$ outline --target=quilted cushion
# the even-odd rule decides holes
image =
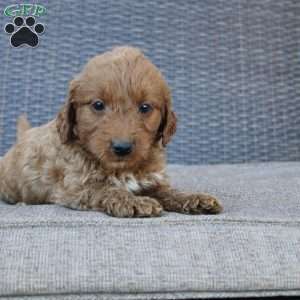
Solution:
[[[95,212],[81,212],[53,205],[15,206],[0,202],[0,295],[13,297],[9,299],[22,299],[26,296],[34,296],[38,299],[190,299],[202,297],[300,295],[300,161],[287,163],[268,163],[235,165],[189,166],[169,165],[169,171],[173,184],[179,188],[191,191],[203,191],[219,196],[225,207],[224,214],[213,216],[192,216],[166,212],[161,218],[133,219],[119,219]]]

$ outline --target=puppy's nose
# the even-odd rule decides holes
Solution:
[[[134,145],[130,142],[122,140],[113,140],[112,143],[112,148],[114,153],[119,156],[124,156],[130,154],[132,150],[133,146]]]

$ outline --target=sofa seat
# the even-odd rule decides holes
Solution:
[[[201,191],[216,195],[223,203],[225,210],[221,215],[185,215],[165,212],[160,218],[128,219],[113,218],[101,213],[77,211],[54,205],[36,205],[32,206],[12,205],[0,202],[0,292],[1,298],[22,299],[32,296],[37,299],[180,299],[293,295],[300,295],[300,162],[276,162],[234,165],[188,166],[170,165],[168,169],[173,185],[187,191]]]

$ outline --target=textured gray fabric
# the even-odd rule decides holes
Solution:
[[[240,165],[198,166],[169,166],[169,172],[174,185],[185,190],[210,192],[221,199],[225,207],[224,213],[216,216],[191,216],[172,213],[165,213],[161,218],[139,219],[122,219],[112,218],[101,213],[76,211],[53,205],[15,206],[0,202],[0,294],[4,296],[14,296],[21,300],[26,295],[40,295],[42,299],[77,299],[74,295],[78,294],[85,295],[83,299],[181,299],[205,297],[293,295],[300,295],[300,162]]]
[[[15,121],[20,113],[26,111],[34,125],[41,124],[54,116],[66,95],[67,83],[90,57],[115,45],[129,44],[141,47],[145,52],[162,70],[173,91],[175,107],[179,120],[178,132],[169,149],[170,163],[208,163],[283,160],[300,160],[300,91],[299,86],[300,70],[299,49],[300,31],[300,2],[295,0],[187,0],[162,1],[158,0],[118,0],[114,1],[104,0],[66,1],[52,0],[41,2],[47,7],[47,15],[38,20],[47,26],[37,49],[28,48],[14,49],[9,46],[9,35],[0,32],[0,156],[13,143],[15,135]],[[0,0],[1,11],[7,4],[12,4],[12,0]],[[1,15],[0,28],[11,19]]]

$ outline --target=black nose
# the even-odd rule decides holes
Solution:
[[[112,148],[114,153],[119,156],[124,156],[130,154],[132,150],[133,144],[131,142],[119,140],[115,140],[113,141],[112,142]]]

